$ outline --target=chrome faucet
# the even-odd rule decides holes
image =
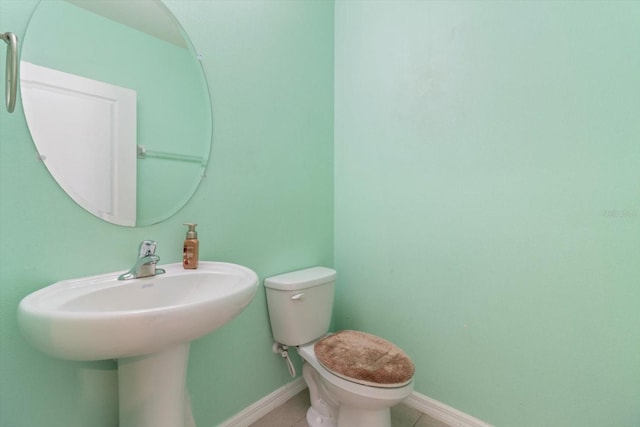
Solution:
[[[155,254],[157,242],[150,240],[145,240],[140,243],[138,259],[136,263],[127,273],[121,274],[118,278],[118,280],[125,280],[146,277],[165,273],[164,269],[155,267],[160,259],[160,257]]]

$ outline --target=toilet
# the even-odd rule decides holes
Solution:
[[[336,271],[325,267],[314,267],[266,278],[264,283],[272,332],[275,341],[274,348],[295,347],[303,360],[303,377],[309,389],[311,405],[307,412],[307,422],[310,427],[391,427],[390,408],[409,396],[413,390],[414,365],[406,354],[395,345],[377,336],[357,331],[341,331],[329,333],[335,287]]]

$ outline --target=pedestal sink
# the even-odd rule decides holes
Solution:
[[[144,278],[121,281],[117,280],[119,272],[57,282],[25,297],[19,304],[18,321],[22,334],[33,346],[47,354],[64,359],[77,361],[118,360],[120,427],[180,427],[184,425],[185,409],[185,381],[190,341],[210,333],[236,316],[253,300],[257,289],[258,278],[255,272],[243,266],[227,263],[201,261],[197,270],[184,270],[181,263],[164,265],[165,274]]]

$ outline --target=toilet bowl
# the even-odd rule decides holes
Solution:
[[[284,274],[264,279],[272,333],[277,345],[283,347],[295,347],[303,360],[303,377],[309,389],[311,405],[307,413],[307,422],[310,427],[391,427],[390,408],[409,396],[413,390],[413,363],[399,348],[381,338],[358,331],[340,331],[333,334],[328,333],[332,310],[336,271],[322,266]],[[401,368],[399,375],[387,373],[396,371],[394,363]]]
[[[307,422],[310,427],[391,427],[390,408],[401,402],[410,395],[414,388],[413,378],[404,385],[396,387],[364,385],[344,378],[331,372],[324,367],[317,358],[314,349],[315,342],[297,347],[298,353],[304,361],[303,370],[303,375],[310,392],[311,406],[307,412]]]

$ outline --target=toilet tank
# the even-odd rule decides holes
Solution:
[[[336,270],[324,267],[315,267],[279,275],[264,279],[264,283],[272,332],[275,341],[290,346],[302,345],[325,335],[329,330],[333,304]]]

